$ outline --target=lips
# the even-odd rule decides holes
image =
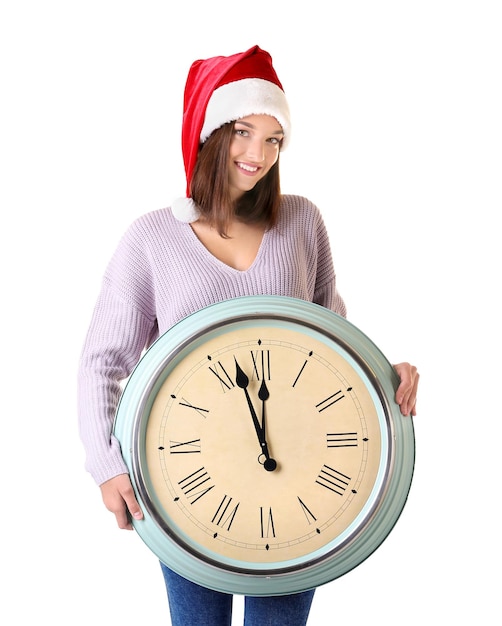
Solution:
[[[257,172],[260,168],[258,166],[254,166],[241,162],[235,162],[236,166],[240,169],[244,171],[252,174]]]

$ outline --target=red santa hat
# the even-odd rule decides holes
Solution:
[[[267,114],[276,118],[285,133],[281,148],[285,148],[289,140],[291,127],[289,109],[283,88],[273,67],[271,55],[256,45],[246,51],[226,57],[220,56],[194,62],[189,70],[184,95],[184,107],[182,129],[182,148],[187,184],[186,194],[190,196],[190,184],[200,145],[206,141],[213,131],[227,123],[252,114]],[[195,221],[199,213],[190,198],[178,198],[173,204],[173,210],[177,218],[186,221]]]

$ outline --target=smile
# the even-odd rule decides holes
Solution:
[[[241,162],[236,162],[236,166],[241,169],[247,172],[254,173],[259,170],[258,166],[251,166]]]

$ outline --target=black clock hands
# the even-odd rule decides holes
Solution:
[[[262,401],[261,422],[261,430],[265,438],[266,431],[266,407],[265,403],[267,399],[268,399],[270,395],[267,387],[265,379],[263,377],[258,394],[258,398]]]
[[[270,395],[264,378],[263,378],[258,394],[259,399],[262,401],[262,409],[261,430],[263,439],[265,442],[265,447],[267,447],[266,440],[266,407],[265,403],[268,399]],[[267,471],[272,471],[276,469],[277,465],[276,460],[267,456],[268,452],[268,447],[265,461],[264,466]]]
[[[265,402],[269,396],[268,388],[263,380],[258,396],[262,402],[262,424],[260,425],[256,412],[253,405],[247,388],[249,384],[249,378],[241,368],[235,359],[236,369],[236,383],[239,388],[243,389],[245,394],[248,405],[255,429],[261,449],[262,453],[259,458],[259,462],[264,466],[265,470],[272,471],[276,469],[277,465],[276,461],[270,456],[266,440],[265,421]],[[265,460],[262,464],[260,459],[263,454]]]

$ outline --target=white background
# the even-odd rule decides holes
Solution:
[[[456,0],[324,2],[256,1],[249,3],[214,1],[15,1],[0,8],[0,134],[2,317],[1,562],[4,573],[1,606],[9,624],[168,624],[167,603],[158,562],[135,533],[120,532],[100,501],[99,491],[83,468],[84,457],[77,431],[75,393],[77,361],[104,268],[123,231],[138,215],[167,205],[185,190],[180,143],[182,93],[189,65],[194,59],[238,52],[256,44],[270,51],[291,105],[294,129],[291,145],[282,157],[282,191],[308,196],[321,207],[330,233],[339,286],[349,308],[349,319],[371,337],[391,361],[407,360],[418,364],[421,374],[415,478],[407,505],[395,529],[375,554],[352,572],[318,590],[309,624],[408,624],[500,623],[500,462],[500,239],[502,120],[501,76],[502,26],[496,2]],[[235,624],[241,623],[241,598],[236,599]]]

